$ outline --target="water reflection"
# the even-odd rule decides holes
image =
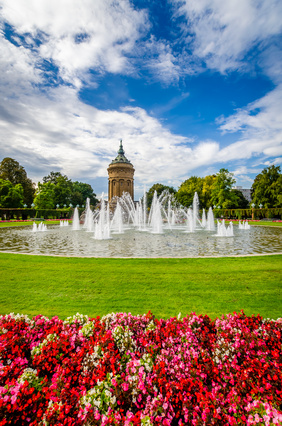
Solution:
[[[102,257],[135,257],[139,258],[152,257],[191,257],[226,256],[275,253],[282,253],[282,230],[277,228],[259,227],[251,227],[250,231],[241,230],[234,226],[234,237],[216,237],[214,232],[200,230],[194,233],[185,233],[181,229],[167,230],[162,234],[152,234],[145,232],[139,232],[129,228],[122,234],[113,234],[110,240],[95,240],[92,233],[86,232],[84,230],[74,231],[69,227],[59,227],[51,224],[46,232],[39,233],[32,233],[30,227],[20,228],[8,228],[0,230],[0,251],[9,252],[69,256]]]

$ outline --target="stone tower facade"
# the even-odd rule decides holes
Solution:
[[[107,170],[108,172],[108,200],[110,203],[113,197],[121,197],[124,192],[129,194],[134,202],[134,172],[135,170],[133,166],[130,162],[126,157],[123,149],[122,140],[120,140],[120,145],[117,156],[110,164]]]

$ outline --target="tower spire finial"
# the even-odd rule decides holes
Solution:
[[[119,146],[118,154],[124,155],[124,152],[122,143],[122,139],[120,139],[120,148]]]

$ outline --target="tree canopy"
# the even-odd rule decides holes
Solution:
[[[200,208],[208,208],[212,206],[211,199],[211,195],[212,187],[214,183],[215,179],[215,175],[209,175],[205,177],[199,177],[193,176],[184,181],[180,186],[178,192],[176,193],[176,197],[180,204],[186,207],[188,207],[192,205],[195,192],[197,192],[199,198]]]
[[[251,194],[253,203],[257,206],[261,205],[266,208],[277,207],[282,207],[282,176],[280,166],[275,166],[273,165],[263,169],[261,173],[257,175],[253,183],[251,190]]]
[[[38,188],[36,192],[36,195],[34,200],[35,208],[40,209],[54,209],[55,205],[55,184],[50,182],[42,183],[38,182]]]
[[[3,208],[7,207],[8,208],[18,208],[23,207],[24,192],[23,189],[22,185],[20,184],[13,185],[9,180],[1,179],[0,180],[0,207]]]
[[[175,194],[176,192],[176,191],[173,187],[164,185],[159,183],[155,183],[146,193],[147,201],[147,206],[150,207],[151,207],[152,202],[155,191],[156,191],[158,196],[160,196],[162,192],[166,190],[167,191],[172,194]]]
[[[234,190],[232,190],[232,186],[236,183],[233,173],[231,173],[226,169],[222,167],[216,175],[214,181],[212,185],[211,195],[211,199],[212,205],[216,205],[217,207],[226,208],[237,208],[239,200]]]
[[[59,172],[51,172],[49,175],[43,178],[43,184],[39,183],[36,197],[34,202],[36,206],[43,206],[39,208],[47,208],[42,205],[49,206],[48,208],[54,208],[57,204],[61,207],[68,206],[71,204],[74,206],[79,205],[85,205],[87,197],[92,205],[96,205],[98,201],[91,185],[77,181],[73,182],[65,175],[63,175]]]
[[[22,166],[15,160],[11,158],[7,157],[2,160],[0,164],[0,179],[9,181],[12,185],[16,185],[21,184],[23,191],[23,200],[24,204],[28,204],[30,205],[33,201],[34,196],[35,192],[35,187],[33,182],[27,176],[27,174],[23,166]]]

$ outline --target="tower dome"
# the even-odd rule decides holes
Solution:
[[[134,172],[135,170],[132,164],[125,156],[124,149],[123,150],[122,140],[120,140],[120,144],[117,157],[111,162],[107,170],[108,172],[108,200],[110,203],[113,197],[121,197],[123,193],[129,193],[134,202]]]

